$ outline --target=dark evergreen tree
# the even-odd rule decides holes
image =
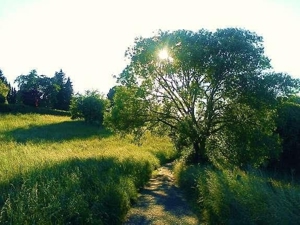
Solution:
[[[53,78],[54,85],[57,87],[58,91],[57,95],[56,96],[56,101],[54,105],[55,110],[56,109],[65,110],[69,110],[70,105],[72,96],[73,94],[73,87],[70,78],[66,78],[65,74],[61,69],[59,72],[55,72],[55,74]]]
[[[16,89],[9,84],[9,91],[6,98],[7,98],[7,102],[10,104],[16,104],[17,100],[17,93]]]
[[[73,94],[74,90],[73,92],[73,85],[69,77],[68,77],[63,89],[64,93],[64,100],[62,109],[65,110],[69,110],[70,108],[71,101]]]

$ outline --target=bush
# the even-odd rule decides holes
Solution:
[[[103,124],[103,118],[105,109],[107,104],[107,100],[96,91],[86,91],[85,95],[77,94],[72,100],[70,109],[71,111],[71,119],[84,119],[86,122],[101,125]]]

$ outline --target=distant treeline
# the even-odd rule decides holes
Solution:
[[[21,75],[16,78],[15,82],[18,88],[17,90],[8,82],[6,78],[0,69],[0,103],[16,104],[16,103],[30,106],[39,107],[44,107],[53,109],[64,110],[69,110],[72,96],[73,94],[73,86],[71,81],[69,77],[66,77],[65,73],[61,70],[55,73],[53,77],[49,77],[44,75],[38,75],[36,70],[30,71],[28,75]]]

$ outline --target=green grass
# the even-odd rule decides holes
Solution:
[[[176,176],[180,187],[185,190],[188,197],[193,203],[194,207],[202,221],[203,224],[277,224],[284,225],[299,224],[300,218],[300,185],[288,183],[273,179],[257,171],[245,172],[238,170],[232,171],[226,170],[220,171],[209,167],[193,166],[188,167],[178,162],[175,170]]]
[[[1,104],[0,102],[0,114],[8,114],[6,113],[15,114],[21,113],[24,114],[30,114],[34,113],[46,115],[50,115],[67,116],[71,116],[70,112],[68,111],[59,110],[46,108],[42,107],[34,107],[21,104]]]
[[[0,114],[0,224],[121,224],[132,202],[136,200],[138,191],[148,180],[153,170],[161,164],[175,157],[175,152],[169,140],[148,135],[141,146],[134,145],[129,138],[121,138],[99,127],[88,125],[81,121],[71,121],[69,117],[48,115],[28,114]]]

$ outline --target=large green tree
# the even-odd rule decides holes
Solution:
[[[18,76],[15,80],[19,89],[18,93],[20,101],[24,104],[26,105],[35,106],[35,107],[39,106],[40,101],[43,94],[41,90],[40,89],[40,83],[41,77],[38,75],[36,70],[31,70],[28,75],[22,75]]]
[[[210,147],[221,141],[217,138],[230,132],[231,137],[226,140],[234,140],[245,131],[233,132],[239,124],[244,127],[255,124],[259,124],[254,132],[258,132],[262,135],[271,136],[274,128],[272,110],[278,96],[295,91],[295,81],[285,74],[269,72],[271,68],[270,61],[264,54],[263,38],[254,33],[244,29],[228,28],[211,32],[203,29],[196,32],[184,30],[169,32],[160,31],[157,35],[149,38],[137,38],[134,45],[127,50],[126,54],[130,63],[118,77],[118,82],[125,87],[117,91],[114,100],[115,104],[111,114],[107,118],[111,127],[116,130],[129,132],[136,130],[152,128],[154,124],[162,124],[167,127],[175,142],[179,147],[188,146],[194,147],[191,155],[194,162],[209,162],[212,154]],[[252,142],[255,138],[252,134],[251,138],[244,136],[244,143]],[[130,122],[128,126],[124,125],[129,118]],[[271,154],[264,152],[264,156]],[[118,98],[125,100],[119,102]],[[134,121],[132,117],[139,118]],[[132,116],[128,116],[132,113],[136,113]],[[264,146],[265,151],[268,147]]]

